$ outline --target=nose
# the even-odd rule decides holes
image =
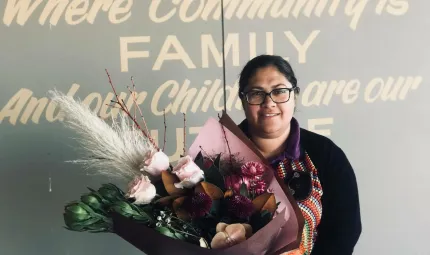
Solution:
[[[271,98],[269,95],[266,95],[265,100],[264,98],[263,106],[268,107],[272,107],[276,105],[276,104]]]

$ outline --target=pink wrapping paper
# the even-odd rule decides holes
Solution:
[[[273,190],[277,202],[280,202],[275,219],[267,225],[265,231],[260,230],[243,244],[244,248],[248,246],[261,251],[255,254],[276,254],[298,248],[300,241],[304,221],[297,205],[285,186],[276,176],[273,170],[268,163],[249,141],[243,133],[234,123],[227,114],[224,114],[219,122],[213,118],[208,119],[189,149],[188,154],[194,158],[201,150],[201,146],[208,154],[222,153],[223,157],[228,157],[230,152],[226,142],[226,138],[232,154],[239,153],[239,157],[244,158],[245,161],[257,161],[263,163],[270,169],[265,176],[269,188]],[[270,250],[266,250],[262,243],[256,240],[263,240],[268,234],[275,239],[270,244]],[[278,224],[270,224],[275,222]],[[279,217],[283,218],[282,221]],[[280,183],[284,186],[283,188]]]
[[[208,249],[199,247],[199,246],[165,236],[148,227],[143,224],[139,224],[118,214],[113,214],[114,232],[139,249],[147,254],[171,254],[180,255],[185,254],[228,255],[232,254],[251,255],[268,255],[281,254],[298,248],[301,240],[301,233],[303,229],[304,221],[303,217],[297,205],[288,190],[283,183],[274,173],[269,164],[231,119],[225,113],[219,121],[211,117],[205,124],[188,150],[188,154],[194,158],[201,151],[200,146],[209,154],[214,154],[223,153],[224,157],[229,157],[229,150],[225,141],[224,131],[230,147],[231,153],[240,153],[240,157],[249,160],[261,162],[269,167],[266,177],[268,187],[272,189],[275,194],[276,201],[280,203],[277,212],[272,220],[265,226],[245,241],[227,249]]]

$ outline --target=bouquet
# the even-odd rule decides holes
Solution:
[[[76,201],[69,202],[65,206],[64,217],[65,227],[72,231],[98,233],[103,232],[116,234],[147,254],[166,254],[170,252],[177,254],[277,254],[293,250],[299,247],[304,222],[300,210],[282,181],[276,176],[268,163],[225,112],[217,119],[209,118],[191,145],[173,166],[168,157],[162,150],[150,135],[141,111],[136,103],[134,114],[117,95],[115,88],[108,73],[109,81],[116,96],[112,106],[120,109],[119,122],[113,117],[111,125],[101,119],[84,104],[57,91],[51,91],[52,99],[59,105],[67,126],[78,133],[81,147],[88,157],[73,162],[82,164],[96,173],[111,177],[118,177],[128,185],[123,189],[112,183],[103,184],[97,189],[91,188]],[[136,118],[137,112],[141,114],[142,122]],[[132,97],[135,92],[130,90]]]

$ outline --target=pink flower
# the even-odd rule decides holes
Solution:
[[[228,189],[232,189],[235,193],[239,194],[240,192],[240,188],[243,182],[244,183],[245,183],[249,191],[250,185],[250,181],[248,177],[244,176],[242,177],[238,175],[227,175],[229,176],[225,176],[225,187]]]
[[[189,155],[186,156],[181,158],[180,158],[177,164],[173,169],[172,173],[177,174],[175,175],[179,178],[180,182],[174,184],[176,188],[191,188],[204,179],[204,172],[197,166]]]
[[[156,195],[156,189],[154,185],[152,184],[147,176],[142,175],[140,176],[136,176],[133,181],[129,183],[129,189],[127,195],[127,196],[131,198],[135,198],[135,204],[147,204],[151,202],[152,200]]]
[[[161,151],[154,152],[148,152],[146,156],[147,159],[143,162],[140,170],[146,172],[152,176],[157,177],[161,175],[161,172],[168,169],[170,164],[168,156],[160,150]]]
[[[262,176],[266,169],[265,169],[264,165],[258,162],[254,162],[250,161],[252,162],[248,162],[243,165],[242,164],[241,171],[242,175],[247,176],[245,177],[253,178],[258,176]]]
[[[253,182],[252,183],[252,188],[255,193],[257,196],[262,194],[266,192],[267,190],[267,185],[265,181],[263,180],[258,180]]]

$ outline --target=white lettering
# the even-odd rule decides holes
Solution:
[[[169,19],[173,17],[173,16],[176,12],[176,8],[171,9],[167,14],[161,17],[162,18],[157,17],[157,11],[159,6],[161,2],[161,0],[152,0],[150,4],[149,11],[149,18],[155,23],[160,23],[168,21]]]
[[[158,51],[158,54],[153,65],[152,70],[161,70],[170,61],[174,60],[184,64],[187,69],[195,69],[199,60],[191,59],[188,49],[184,48],[183,43],[174,35],[167,35],[163,43],[155,46],[150,36],[120,37],[120,62],[121,72],[129,72],[130,59],[149,58],[150,54],[148,50],[131,50],[131,45],[141,43],[149,43],[148,48],[156,48],[152,51]],[[303,40],[299,40],[292,31],[284,31],[282,37],[275,38],[274,32],[265,32],[266,54],[274,54],[274,50],[275,40],[278,44],[281,39],[291,43],[294,49],[290,50],[294,56],[297,55],[298,62],[302,64],[307,62],[309,49],[319,35],[320,30],[314,30]],[[251,57],[257,55],[257,36],[255,32],[250,32],[249,35],[250,46],[249,50],[240,47],[241,43],[239,33],[230,33],[226,34],[224,47],[225,51],[225,60],[228,60],[232,66],[240,66],[242,62],[248,59],[247,56],[249,51]],[[221,67],[223,63],[222,52],[212,34],[203,34],[200,36],[201,58],[201,68],[209,68],[214,66]],[[290,56],[284,58],[288,60]],[[241,50],[244,51],[241,56]],[[156,47],[160,47],[159,51]]]
[[[127,72],[129,71],[128,60],[132,58],[148,58],[149,56],[149,51],[129,51],[128,48],[128,44],[135,43],[149,43],[150,41],[150,36],[139,36],[135,37],[120,37],[120,50],[121,72]]]
[[[387,13],[398,16],[403,15],[407,12],[409,8],[409,4],[407,0],[390,0],[389,3],[386,8]]]
[[[393,101],[404,100],[410,91],[418,89],[423,79],[421,76],[413,77],[405,77],[401,76],[396,79],[392,77],[388,77],[388,78],[385,82],[384,79],[378,77],[371,80],[365,90],[364,99],[367,103],[372,103],[379,99],[383,101]]]
[[[32,4],[30,0],[7,0],[7,2],[3,18],[3,22],[6,26],[10,26],[15,19],[18,25],[24,26],[40,5],[45,2],[43,9],[40,10],[40,14],[38,21],[40,25],[44,25],[50,16],[49,24],[54,26],[57,25],[60,20],[62,15],[64,15],[64,21],[69,25],[78,25],[85,21],[91,24],[93,24],[97,15],[101,10],[107,13],[107,16],[110,23],[117,24],[127,21],[131,16],[131,9],[133,5],[133,0],[48,0],[35,0]]]
[[[168,87],[172,86],[172,88],[168,95],[169,98],[172,98],[178,93],[179,89],[179,83],[173,80],[169,80],[160,86],[156,91],[152,99],[151,106],[151,110],[153,114],[157,116],[162,116],[164,113],[164,109],[166,113],[167,114],[171,109],[172,105],[171,101],[166,107],[160,108],[162,109],[161,111],[159,107],[158,109],[158,104],[163,93]]]
[[[67,23],[71,25],[76,25],[84,21],[88,15],[87,10],[88,12],[89,5],[89,1],[87,0],[73,0],[68,7],[65,16],[66,23]],[[75,20],[75,16],[79,16],[76,18]]]
[[[360,81],[356,80],[345,81],[347,80],[338,80],[340,81],[333,80],[329,82],[325,81],[314,81],[309,84],[305,89],[303,93],[302,100],[302,104],[305,106],[320,106],[321,104],[328,105],[332,100],[334,95],[340,95],[343,103],[350,104],[356,101],[358,97],[360,85]],[[313,97],[310,93],[314,92]]]
[[[192,69],[196,68],[196,67],[189,56],[186,52],[182,45],[177,38],[177,37],[173,35],[169,35],[165,41],[155,62],[152,70],[160,70],[162,65],[163,65],[164,61],[169,60],[181,60],[185,64],[187,68]],[[173,47],[175,51],[174,53],[169,53],[169,51],[171,47]]]
[[[188,16],[187,14],[191,4],[196,1],[194,0],[183,0],[183,2],[181,6],[179,8],[179,16],[183,22],[192,22],[195,20],[196,20],[203,10],[205,2],[204,0],[200,0],[199,2],[200,2],[196,11],[192,15]]]
[[[331,17],[336,15],[340,10],[339,6],[341,2],[345,3],[344,14],[351,17],[350,28],[356,30],[359,21],[368,2],[368,0],[303,0],[225,0],[223,7],[225,20],[230,20],[234,18],[240,20],[245,18],[249,19],[284,18],[293,17],[297,19],[302,16],[307,17],[322,17],[325,11]],[[151,2],[149,9],[149,16],[152,21],[158,23],[169,21],[176,15],[180,21],[189,23],[199,20],[207,21],[210,19],[219,21],[221,18],[221,6],[220,1],[208,1],[176,0],[172,1],[172,5],[167,7],[163,4],[163,12],[159,11],[161,0],[155,0]],[[408,4],[405,0],[389,0],[390,2],[386,8],[389,13],[397,13],[402,14],[407,10]],[[381,3],[377,6],[381,9],[380,5],[384,6],[387,4]],[[190,10],[193,3],[193,11]],[[156,14],[163,13],[160,15]]]
[[[111,11],[109,13],[109,20],[110,20],[112,24],[119,24],[124,22],[130,18],[131,16],[131,8],[133,5],[133,0],[116,0],[112,5]],[[120,7],[122,6],[120,5],[126,2],[124,7]],[[121,15],[124,15],[121,17],[117,17]]]
[[[352,30],[356,30],[359,21],[368,2],[368,0],[348,0],[348,1],[345,8],[345,14],[348,16],[352,16],[352,19],[350,23],[350,27]]]
[[[222,67],[222,52],[218,50],[213,38],[212,34],[203,34],[201,36],[202,58],[202,68],[209,68],[209,51],[212,55],[218,67]],[[232,33],[228,34],[225,40],[225,55],[226,59],[230,51],[232,54],[232,61],[234,66],[239,66],[239,33]]]
[[[298,53],[298,62],[301,63],[306,63],[306,61],[307,51],[320,32],[319,30],[315,30],[311,32],[311,33],[302,45],[291,31],[288,31],[284,32],[286,36],[293,45],[297,51]]]
[[[309,119],[308,122],[308,127],[309,131],[314,132],[316,133],[327,137],[331,135],[331,130],[329,129],[318,129],[318,126],[327,125],[333,125],[334,121],[334,119],[332,118],[320,118],[316,119]]]

